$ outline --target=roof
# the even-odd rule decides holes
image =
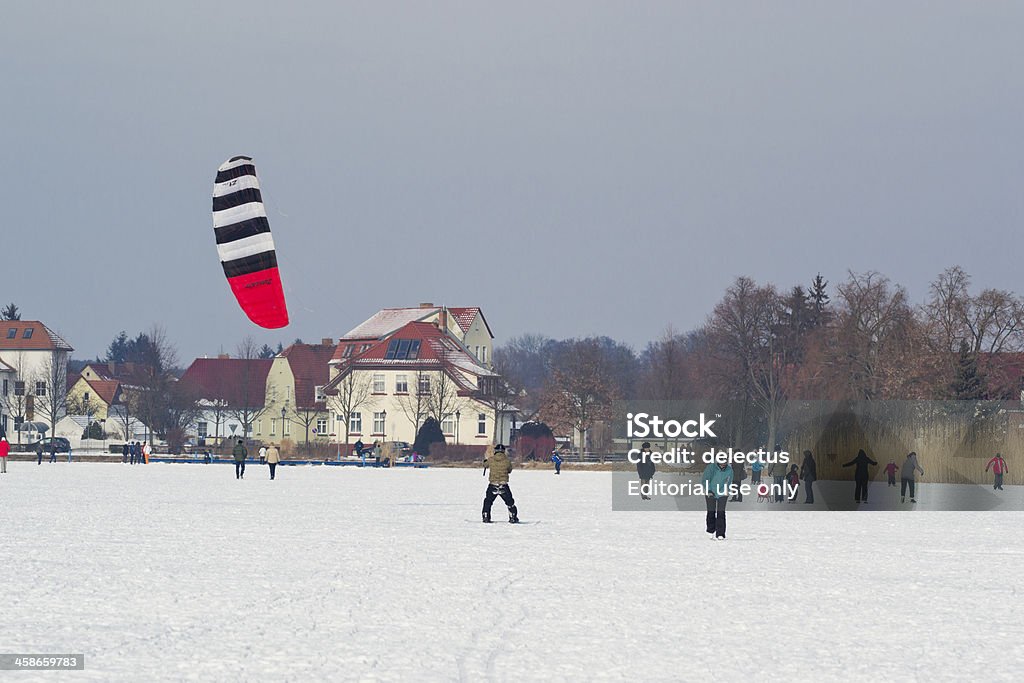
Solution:
[[[0,358],[0,372],[16,372],[15,368],[14,368],[6,363]]]
[[[103,402],[109,406],[115,403],[120,391],[121,383],[116,380],[83,380],[90,386],[94,392]]]
[[[90,379],[111,380],[117,380],[123,384],[136,386],[145,385],[149,376],[147,367],[133,362],[116,363],[112,362],[93,362],[85,365],[82,370],[82,377],[89,371],[96,376]]]
[[[273,359],[203,358],[194,360],[179,381],[201,399],[226,401],[229,406],[240,407],[258,407],[264,405],[266,397],[266,380],[272,365]]]
[[[463,345],[432,323],[410,322],[400,328],[387,338],[377,341],[366,351],[341,361],[339,374],[326,387],[329,393],[351,369],[374,369],[445,370],[459,386],[461,392],[473,392],[477,388],[468,376],[495,376],[493,372],[480,365]],[[388,352],[392,342],[401,340],[419,341],[419,350],[414,358],[396,359]]]
[[[430,307],[402,308],[390,308],[382,309],[358,326],[342,336],[341,340],[379,340],[411,322],[418,321],[437,313],[441,307]]]
[[[330,378],[330,372],[329,363],[338,348],[334,345],[312,344],[292,344],[278,355],[287,359],[295,380],[295,400],[297,408],[309,408],[322,407],[324,402],[316,403],[315,398],[315,387],[326,385]]]
[[[59,335],[40,321],[27,321],[14,320],[0,322],[0,350],[29,350],[33,351],[52,350],[73,351],[74,349]]]
[[[484,316],[482,310],[478,307],[453,307],[448,309],[449,312],[459,325],[464,333],[468,332],[477,315],[479,315],[492,340],[494,336]]]

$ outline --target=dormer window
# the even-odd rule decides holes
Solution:
[[[7,337],[8,339],[12,339],[16,338],[17,334],[17,328],[9,328],[8,330]]]
[[[23,335],[23,339],[30,339],[34,330],[35,329],[30,327],[25,329]]]

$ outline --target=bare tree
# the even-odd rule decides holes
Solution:
[[[413,434],[418,433],[421,424],[430,414],[430,397],[432,390],[434,373],[420,370],[413,375],[414,385],[407,394],[397,396],[395,401],[405,416],[413,426]]]
[[[236,357],[245,361],[239,374],[239,385],[230,394],[232,398],[228,414],[242,424],[243,438],[247,440],[252,430],[252,426],[265,412],[269,403],[265,378],[257,369],[252,361],[259,359],[259,347],[251,337],[247,337],[236,347]]]
[[[7,363],[14,371],[12,380],[13,386],[8,387],[8,391],[0,397],[6,412],[14,418],[18,444],[21,445],[21,433],[20,424],[27,420],[29,397],[27,386],[31,378],[27,376],[26,361],[23,351],[16,351],[7,356]]]
[[[37,369],[34,381],[34,398],[33,403],[34,411],[50,425],[50,434],[53,434],[57,422],[65,415],[68,403],[67,376],[67,355],[65,351],[53,350],[46,357]]]
[[[374,402],[372,395],[372,380],[369,375],[350,370],[340,379],[333,389],[336,393],[330,400],[330,404],[335,412],[343,417],[345,439],[344,444],[348,445],[350,437],[351,416],[363,407],[370,407]]]
[[[545,391],[540,412],[545,422],[574,430],[579,434],[581,459],[585,450],[588,430],[597,422],[612,419],[613,401],[618,398],[618,391],[596,340],[588,339],[571,342],[558,366],[552,369],[550,381]]]
[[[460,393],[460,386],[448,372],[442,369],[434,374],[427,397],[427,408],[428,416],[433,416],[440,424],[447,418],[452,417],[468,405],[468,399]]]
[[[494,360],[495,375],[479,377],[477,391],[475,395],[476,400],[488,408],[493,416],[492,441],[496,443],[500,440],[503,429],[504,416],[517,410],[515,403],[516,398],[520,395],[520,391],[501,374],[505,360],[501,357]]]

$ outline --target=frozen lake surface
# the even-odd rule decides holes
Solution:
[[[1023,512],[809,512],[779,515],[737,510],[729,516],[729,541],[709,542],[700,512],[612,512],[609,472],[514,471],[512,487],[526,525],[478,523],[484,481],[479,470],[389,470],[286,466],[271,483],[265,469],[250,464],[245,481],[236,481],[229,465],[12,464],[0,480],[0,553],[5,586],[0,591],[0,653],[85,653],[85,671],[11,675],[11,680],[573,680],[594,679],[669,680],[1021,680],[1024,676],[1024,614],[1020,576],[1024,555]],[[494,519],[506,519],[499,499]]]

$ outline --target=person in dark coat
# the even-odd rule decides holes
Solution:
[[[51,439],[50,446],[50,456],[49,463],[57,463],[56,446],[55,442]]]
[[[843,467],[855,466],[855,471],[854,475],[855,483],[855,499],[856,503],[867,502],[867,497],[869,477],[868,465],[877,466],[877,462],[867,456],[864,450],[860,449],[856,457],[849,462],[844,464]]]
[[[636,467],[641,486],[641,500],[651,500],[651,497],[644,492],[650,492],[650,483],[656,471],[655,465],[651,458],[651,443],[645,442],[641,445],[640,454]]]
[[[236,474],[236,479],[240,479],[244,478],[245,463],[248,453],[242,439],[238,439],[237,443],[234,448],[232,453],[235,464]]]
[[[816,479],[816,463],[810,450],[803,450],[804,458],[801,467],[800,474],[800,478],[803,479],[806,492],[805,500],[805,504],[813,504],[814,500],[813,493],[813,484]]]
[[[123,445],[122,452],[122,463],[127,465],[129,456],[129,447],[127,442]]]
[[[37,457],[37,465],[41,465],[42,458],[43,454],[43,446],[41,440],[37,445],[36,449]]]

